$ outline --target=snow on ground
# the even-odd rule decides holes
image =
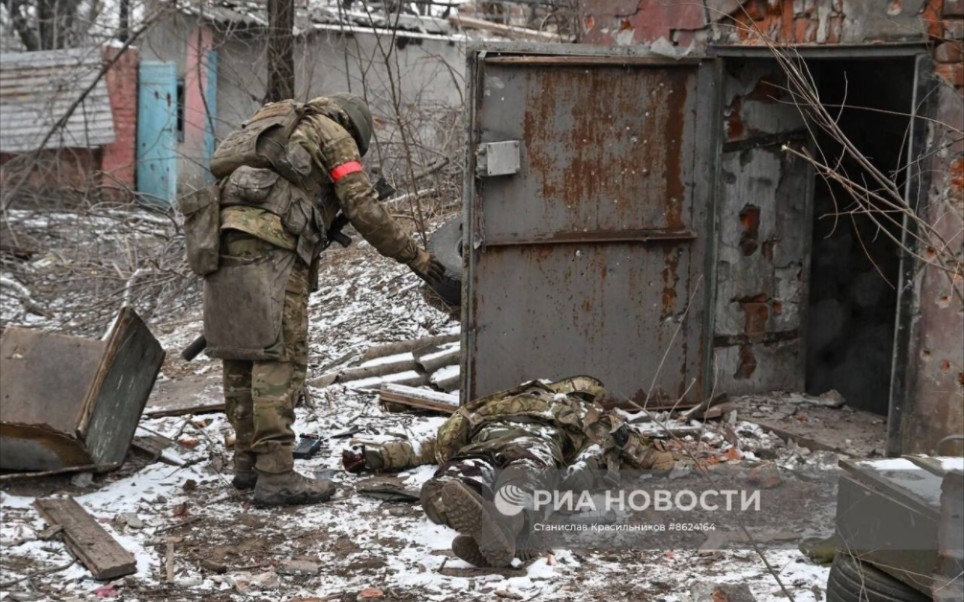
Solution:
[[[163,454],[183,466],[152,462],[132,453],[125,467],[86,483],[84,476],[3,485],[0,495],[0,600],[82,600],[112,598],[128,600],[357,600],[588,600],[645,599],[671,601],[696,600],[690,591],[699,583],[747,583],[758,600],[782,599],[779,584],[752,550],[555,550],[525,566],[501,570],[476,569],[455,558],[449,549],[454,532],[427,521],[417,504],[384,502],[355,491],[373,476],[343,473],[339,454],[354,441],[373,441],[402,436],[418,439],[434,433],[444,418],[387,413],[378,407],[375,394],[356,390],[357,382],[312,389],[314,408],[298,408],[296,432],[321,436],[326,445],[316,458],[296,462],[299,471],[335,479],[341,490],[328,504],[263,511],[252,507],[249,495],[230,488],[229,450],[224,447],[231,430],[222,414],[144,419],[138,435],[159,434],[180,442]],[[347,250],[331,250],[322,274],[322,289],[311,298],[311,376],[355,362],[366,349],[380,343],[458,331],[458,325],[422,301],[418,280],[405,268],[378,256],[365,244],[357,243]],[[73,563],[60,540],[38,538],[46,526],[30,505],[37,496],[71,494],[137,559],[137,573],[105,584],[94,580],[80,564]],[[176,354],[200,332],[199,310],[157,312],[150,324],[169,354],[148,407],[219,402],[220,366],[203,356],[188,365]],[[821,600],[828,569],[815,565],[794,549],[765,551],[768,561],[797,601]],[[730,428],[740,434],[744,460],[776,446],[776,438],[747,423],[737,423]],[[783,465],[832,465],[834,459],[789,446],[773,453]],[[706,432],[684,444],[705,447],[711,454],[729,450],[723,434]],[[393,477],[395,483],[415,490],[432,475],[433,467],[421,467]],[[285,566],[297,559],[318,565],[318,574],[285,575]],[[174,540],[174,576],[168,582],[165,565],[168,540]],[[3,294],[0,305],[14,307],[17,302]],[[348,438],[331,438],[351,429],[360,430]],[[20,311],[17,322],[30,322]]]

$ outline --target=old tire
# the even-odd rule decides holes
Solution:
[[[462,240],[461,231],[461,219],[454,219],[445,223],[429,237],[428,249],[446,269],[446,275],[437,286],[433,286],[433,290],[450,305],[459,307],[461,299],[462,266],[461,245]]]
[[[863,562],[846,553],[840,552],[836,556],[831,567],[827,587],[827,602],[926,602],[929,598],[917,590],[907,585],[869,563]]]

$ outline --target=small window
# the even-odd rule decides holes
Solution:
[[[184,142],[185,136],[184,120],[185,118],[185,81],[182,77],[177,80],[177,113],[176,117],[177,121],[177,138],[178,142]]]

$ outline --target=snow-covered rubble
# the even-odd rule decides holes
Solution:
[[[445,418],[392,413],[379,409],[376,395],[353,382],[311,389],[314,407],[298,407],[296,431],[320,436],[326,445],[315,458],[296,462],[299,471],[331,477],[341,486],[335,498],[323,505],[269,511],[252,508],[249,494],[230,489],[230,451],[224,447],[231,430],[222,414],[144,419],[138,434],[156,434],[181,442],[163,453],[180,467],[135,456],[116,473],[95,476],[87,487],[80,478],[5,484],[0,495],[0,564],[0,600],[50,599],[199,600],[298,599],[477,600],[647,599],[671,601],[697,600],[693,587],[705,583],[746,583],[759,600],[781,599],[780,586],[757,555],[749,550],[555,550],[527,565],[496,571],[473,568],[451,555],[452,530],[430,523],[415,504],[385,502],[355,493],[355,487],[372,476],[343,473],[339,454],[354,439],[376,440],[401,436],[418,439],[434,432]],[[346,250],[332,250],[322,273],[322,289],[311,298],[311,374],[353,365],[374,344],[458,331],[458,325],[422,301],[418,280],[403,267],[379,257],[361,241]],[[73,563],[59,539],[38,539],[46,526],[31,506],[35,496],[71,494],[137,559],[137,573],[106,584],[94,581],[80,563]],[[694,460],[705,465],[770,460],[786,467],[832,468],[834,455],[812,453],[767,433],[752,423],[722,421],[668,443],[675,449],[686,447]],[[219,402],[220,367],[203,356],[188,365],[176,353],[201,330],[197,309],[161,317],[150,324],[170,354],[148,406],[178,404],[184,406]],[[821,600],[828,569],[811,563],[795,549],[766,550],[767,560],[798,601]],[[433,467],[421,467],[393,477],[399,484],[416,489],[432,475]],[[281,568],[294,561],[319,566],[318,574],[293,574]],[[174,580],[169,582],[165,572],[168,537],[174,540]],[[358,428],[352,438],[329,438]]]

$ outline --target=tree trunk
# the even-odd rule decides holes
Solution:
[[[267,47],[268,69],[268,83],[266,93],[266,101],[273,102],[293,98],[294,94],[293,36],[294,16],[294,7],[293,0],[268,0],[268,34]]]
[[[34,51],[41,50],[40,41],[36,31],[33,27],[28,16],[25,11],[27,0],[14,0],[8,5],[13,26],[27,51]]]

